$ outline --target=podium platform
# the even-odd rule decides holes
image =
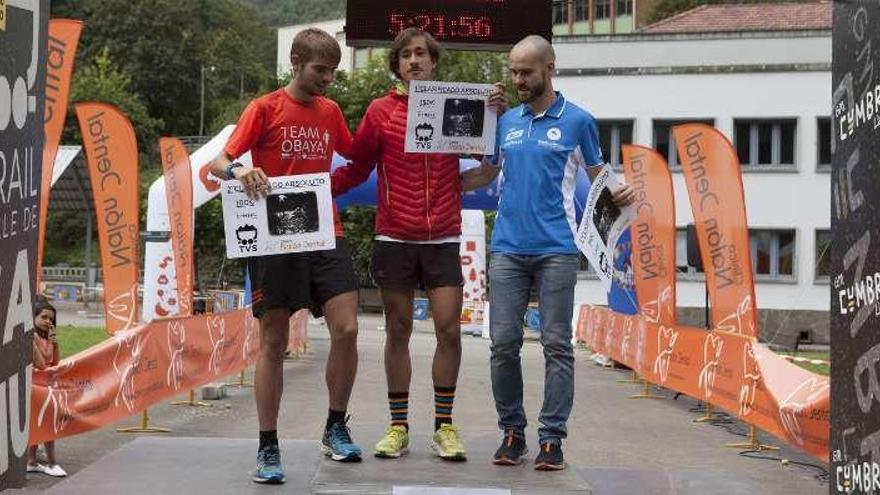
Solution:
[[[319,454],[319,445],[312,441],[282,440],[281,446],[287,481],[284,485],[266,486],[253,483],[248,473],[254,468],[256,441],[252,439],[140,437],[51,488],[45,493],[79,495],[119,494],[134,495],[182,493],[239,494],[269,494],[273,493],[302,494],[391,495],[395,487],[419,486],[450,488],[449,494],[466,495],[490,488],[509,490],[512,495],[591,495],[590,487],[573,469],[552,473],[535,471],[529,463],[514,467],[497,467],[489,462],[492,451],[480,447],[485,443],[470,446],[468,463],[445,462],[432,455],[428,448],[428,438],[414,437],[408,457],[400,460],[382,460],[367,454],[362,463],[343,464],[326,460]]]

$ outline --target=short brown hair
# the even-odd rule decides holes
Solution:
[[[341,59],[341,50],[337,40],[325,31],[315,28],[307,28],[296,35],[292,43],[290,54],[290,58],[291,64],[302,63],[308,63],[315,59],[320,58],[332,60],[337,66]]]
[[[399,71],[400,51],[404,49],[415,37],[423,37],[425,41],[431,59],[435,63],[440,59],[441,53],[441,48],[439,42],[429,33],[421,29],[414,27],[410,27],[401,31],[395,38],[391,47],[389,55],[389,66],[391,71],[400,79]]]

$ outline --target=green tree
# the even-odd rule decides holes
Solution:
[[[275,33],[261,21],[253,7],[234,0],[196,0],[181,2],[173,0],[79,0],[53,2],[52,16],[82,19],[85,23],[77,56],[77,65],[90,65],[95,57],[104,51],[132,78],[131,88],[143,98],[151,116],[164,122],[163,135],[193,135],[198,133],[201,83],[203,72],[205,77],[206,122],[210,122],[214,113],[225,107],[226,101],[237,99],[244,93],[259,93],[275,84]]]
[[[246,0],[246,2],[255,6],[264,22],[271,26],[283,26],[307,23],[317,21],[336,19],[345,17],[345,0]]]
[[[70,144],[82,142],[73,104],[80,102],[91,101],[110,103],[119,108],[131,121],[137,136],[141,167],[140,198],[146,198],[146,188],[158,174],[156,164],[150,166],[155,151],[144,147],[155,142],[162,128],[162,121],[151,116],[144,102],[131,87],[132,79],[111,60],[107,50],[103,50],[96,55],[92,64],[77,66],[73,75],[66,122],[62,138],[63,143]],[[75,266],[85,266],[85,242],[87,215],[95,215],[90,207],[75,211],[55,211],[47,217],[45,266],[64,264]],[[97,235],[93,235],[92,263],[99,263],[97,240]],[[140,222],[143,226],[144,215],[142,210]]]
[[[161,135],[192,135],[198,133],[201,79],[204,66],[206,123],[221,122],[220,116],[239,112],[248,96],[264,92],[275,85],[275,34],[261,20],[252,6],[235,0],[198,0],[179,2],[168,0],[54,0],[52,4],[51,17],[80,19],[85,23],[78,50],[70,101],[101,101],[115,104],[129,117],[137,133],[140,154],[141,226],[144,222],[148,186],[162,173],[158,161],[157,137]],[[54,213],[49,216],[46,264],[61,263],[82,264],[86,212]],[[210,205],[197,213],[197,233],[196,258],[206,257],[199,271],[210,271],[219,266],[209,233],[219,232],[222,240],[222,224]],[[80,142],[78,125],[71,107],[64,135],[64,143]]]
[[[341,108],[350,128],[355,130],[371,101],[381,96],[394,86],[395,82],[387,67],[387,62],[384,56],[379,56],[371,60],[365,68],[349,73],[342,71],[338,72],[336,80],[327,91],[327,96],[337,102]]]
[[[149,143],[154,143],[162,128],[163,122],[159,119],[152,117],[140,95],[132,90],[132,77],[125,73],[113,62],[106,49],[98,53],[91,65],[76,67],[72,82],[69,100],[70,104],[63,143],[81,142],[73,108],[74,103],[89,101],[110,103],[119,108],[131,121],[139,140],[139,148]]]

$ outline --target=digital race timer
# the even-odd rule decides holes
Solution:
[[[551,0],[348,0],[345,31],[347,44],[351,46],[376,46],[387,45],[403,29],[414,26],[429,32],[447,47],[478,49],[506,49],[528,35],[535,34],[543,36],[549,40],[552,35],[552,23]]]

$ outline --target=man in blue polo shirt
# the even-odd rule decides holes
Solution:
[[[509,54],[509,67],[512,80],[523,104],[508,111],[499,119],[496,144],[503,174],[503,184],[491,243],[490,290],[491,376],[500,427],[505,434],[493,462],[499,465],[517,465],[527,451],[524,432],[527,423],[523,405],[523,383],[520,352],[523,343],[522,322],[533,283],[537,287],[542,319],[541,341],[545,358],[544,402],[539,419],[540,450],[535,460],[535,468],[541,470],[562,470],[565,466],[560,442],[567,436],[566,423],[572,407],[574,388],[574,361],[571,325],[579,257],[574,238],[577,229],[574,204],[575,179],[578,166],[586,168],[589,176],[594,177],[603,162],[595,119],[588,113],[553,90],[551,78],[555,70],[555,53],[549,42],[538,36],[529,36],[515,46]],[[466,189],[476,187],[499,172],[484,159],[481,181],[474,176],[463,184]],[[628,185],[614,192],[614,200],[619,206],[631,203],[634,195]]]

